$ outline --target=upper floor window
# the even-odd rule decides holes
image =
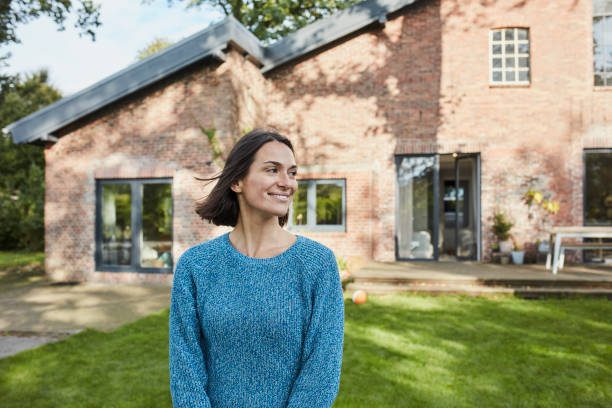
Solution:
[[[345,188],[346,184],[344,179],[314,179],[312,180],[302,180],[298,181],[298,189],[294,196],[293,203],[290,209],[288,226],[295,228],[300,228],[327,231],[345,231],[345,225],[346,199]]]
[[[612,0],[593,0],[593,51],[594,83],[595,86],[612,86]]]
[[[105,271],[158,272],[172,272],[172,257],[172,188],[171,179],[114,179],[110,180],[96,180],[96,270]]]
[[[528,28],[503,28],[491,30],[489,38],[490,45],[489,49],[490,53],[490,76],[489,80],[490,84],[530,84],[530,55],[529,32]]]

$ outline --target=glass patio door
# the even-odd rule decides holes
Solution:
[[[474,260],[479,259],[480,225],[480,210],[479,205],[480,201],[479,160],[479,156],[474,154],[464,154],[455,158],[454,169],[455,174],[450,196],[452,207],[451,225],[454,229],[455,255],[456,259],[461,260]]]
[[[438,260],[438,220],[439,206],[438,202],[439,190],[439,155],[425,155],[423,156],[396,156],[397,180],[398,186],[396,202],[398,206],[397,210],[396,241],[396,258],[400,260],[411,260],[415,259],[428,260]]]

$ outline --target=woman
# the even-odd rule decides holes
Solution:
[[[219,176],[204,180],[219,179],[207,198],[195,206],[197,214],[210,223],[235,227],[232,231],[187,249],[178,260],[172,286],[169,325],[169,360],[171,396],[175,407],[331,407],[338,393],[342,360],[344,329],[344,302],[337,263],[333,252],[321,243],[282,229],[288,219],[288,210],[297,189],[297,168],[292,144],[287,138],[271,130],[256,129],[243,136],[232,149]]]

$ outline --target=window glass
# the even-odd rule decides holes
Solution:
[[[344,206],[345,184],[344,180],[336,180],[324,179],[314,180],[304,180],[298,181],[298,189],[293,199],[290,212],[290,226],[302,226],[315,229],[319,227],[323,230],[344,226]]]
[[[141,267],[147,267],[168,268],[172,267],[172,202],[171,185],[167,183],[144,183],[142,193],[142,247],[140,252],[141,256]]]
[[[316,189],[316,218],[317,225],[342,225],[342,186],[337,184],[326,184],[317,184]]]
[[[293,199],[293,206],[292,223],[295,225],[308,225],[307,197],[308,187],[308,182],[298,182],[298,189]]]
[[[172,253],[173,233],[172,184],[161,179],[131,179],[119,182],[112,180],[97,180],[97,187],[96,218],[96,269],[108,271],[138,271],[144,268],[171,269],[173,265]]]
[[[102,263],[106,265],[130,265],[132,257],[132,237],[131,214],[131,188],[129,184],[106,184],[102,186],[102,206],[101,210],[102,240],[101,246],[102,254]]]
[[[530,78],[529,71],[529,34],[527,28],[507,28],[491,30],[491,52],[492,56],[491,63],[491,82],[496,83],[528,83]]]
[[[593,64],[594,86],[608,86],[612,85],[609,74],[612,73],[612,8],[610,5],[612,1],[607,1],[594,1],[593,6],[593,10],[594,14],[592,27],[593,33]]]
[[[585,154],[585,221],[586,225],[612,225],[612,151],[610,152],[598,152]]]

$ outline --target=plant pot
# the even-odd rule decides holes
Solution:
[[[508,255],[501,255],[500,258],[500,263],[504,265],[505,265],[509,264],[510,260],[510,256]]]
[[[514,264],[523,264],[524,262],[524,251],[513,251],[511,252],[512,258],[512,260]]]
[[[512,251],[513,245],[512,241],[509,239],[507,240],[501,241],[499,242],[499,246],[500,252],[504,253],[508,253]]]

